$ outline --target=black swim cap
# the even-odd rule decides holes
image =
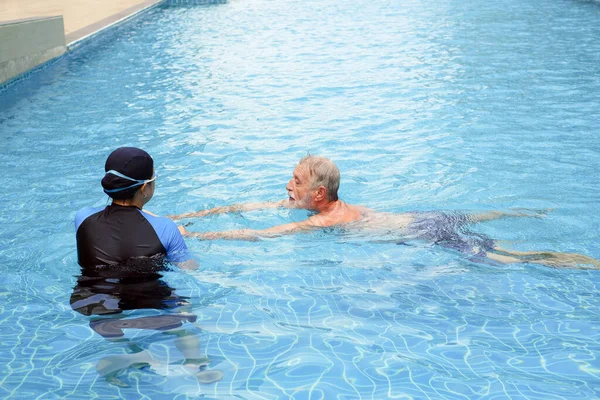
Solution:
[[[150,179],[153,175],[154,165],[152,157],[146,151],[133,147],[121,147],[112,152],[106,160],[105,167],[106,172],[113,170],[133,179],[140,180]],[[109,173],[104,176],[101,182],[104,191],[125,188],[132,185],[132,181]],[[107,194],[114,199],[127,199],[133,197],[135,193],[140,187],[133,187],[133,188]]]

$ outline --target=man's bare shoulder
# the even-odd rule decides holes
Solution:
[[[362,205],[352,205],[345,203],[341,209],[343,218],[346,222],[350,222],[357,221],[362,219],[374,211]]]
[[[316,227],[328,227],[356,222],[361,220],[369,212],[368,208],[361,206],[356,206],[347,204],[340,201],[336,208],[327,212],[319,213],[312,216],[306,220],[306,223]]]

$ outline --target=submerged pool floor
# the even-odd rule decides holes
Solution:
[[[475,231],[501,241],[509,249],[575,252],[600,258],[598,185],[600,102],[600,4],[592,1],[561,0],[546,4],[525,0],[476,5],[466,1],[277,1],[252,0],[207,6],[156,8],[75,50],[59,61],[0,92],[3,187],[0,196],[0,399],[98,398],[338,399],[588,399],[600,396],[599,271],[556,269],[527,264],[504,266],[474,262],[461,255],[427,243],[395,244],[337,229],[252,242],[186,240],[202,265],[196,272],[170,271],[163,278],[180,295],[189,297],[196,324],[187,326],[199,340],[206,371],[222,371],[223,379],[206,384],[186,370],[175,335],[127,328],[124,341],[106,341],[89,326],[90,319],[71,310],[68,302],[78,274],[73,218],[80,207],[107,204],[99,184],[107,155],[117,146],[140,146],[154,156],[158,178],[149,210],[163,216],[227,204],[284,199],[286,184],[298,159],[308,152],[333,158],[342,172],[341,198],[381,211],[549,209],[546,217],[498,220],[476,226]],[[197,220],[188,228],[197,231],[264,227],[307,218],[303,211],[268,210],[215,216]],[[95,368],[102,359],[147,349],[160,366],[127,369],[112,384],[99,376]],[[149,310],[131,313],[130,317],[161,314]]]

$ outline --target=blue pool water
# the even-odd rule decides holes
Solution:
[[[481,211],[521,207],[551,210],[545,218],[504,219],[475,226],[476,231],[504,241],[512,249],[576,252],[600,258],[600,205],[598,199],[600,156],[600,4],[582,0],[475,2],[464,0],[354,1],[283,1],[248,0],[210,6],[157,8],[101,37],[0,93],[2,191],[0,200],[0,398],[19,399],[154,399],[334,399],[587,399],[600,397],[600,271],[565,270],[526,264],[503,266],[474,263],[462,255],[426,243],[401,246],[337,230],[248,242],[187,240],[202,265],[197,272],[168,271],[164,280],[191,299],[203,355],[211,359],[208,369],[223,371],[222,381],[204,385],[183,370],[172,336],[130,329],[126,336],[170,367],[159,370],[132,368],[119,377],[128,387],[112,386],[96,374],[96,363],[103,357],[130,352],[125,342],[108,342],[89,328],[88,318],[70,310],[69,299],[78,272],[72,218],[80,207],[107,203],[99,185],[106,156],[119,145],[141,146],[154,156],[158,172],[157,193],[147,209],[165,215],[233,203],[282,199],[295,162],[308,151],[334,159],[342,172],[341,198],[381,211],[442,210]],[[189,229],[197,231],[263,227],[307,218],[303,211],[269,210],[217,216],[196,221]]]

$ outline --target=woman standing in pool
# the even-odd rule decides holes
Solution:
[[[147,308],[163,309],[176,307],[184,300],[174,295],[172,290],[161,278],[160,271],[164,270],[166,261],[187,265],[191,263],[188,250],[182,236],[173,222],[167,218],[155,216],[142,209],[152,198],[155,188],[154,161],[148,153],[138,148],[123,147],[111,152],[104,166],[106,173],[101,182],[105,193],[112,197],[112,204],[99,208],[87,207],[77,212],[75,219],[78,261],[83,271],[71,298],[71,307],[84,315],[99,315],[120,313],[124,310]]]
[[[167,262],[174,263],[183,268],[195,268],[196,264],[191,258],[182,236],[174,222],[167,218],[156,216],[142,209],[154,196],[156,176],[152,157],[146,151],[133,147],[123,147],[111,152],[104,167],[106,173],[101,182],[104,192],[112,198],[112,203],[105,207],[96,208],[88,207],[77,212],[75,220],[78,259],[82,272],[72,293],[70,302],[73,309],[84,315],[105,317],[92,319],[90,323],[92,329],[107,339],[118,339],[124,336],[123,328],[132,328],[165,331],[176,335],[175,344],[185,357],[185,363],[197,369],[199,363],[206,363],[206,359],[200,353],[200,343],[196,336],[186,330],[176,330],[186,322],[195,322],[196,315],[184,312],[185,306],[189,306],[187,298],[178,296],[161,278]],[[154,360],[148,351],[143,351],[134,344],[130,344],[135,353],[106,357],[100,360],[97,367],[99,373],[114,382],[121,383],[116,378],[117,373],[133,364],[145,363],[154,364]],[[123,319],[123,311],[137,309],[178,309],[172,313],[132,319]]]

